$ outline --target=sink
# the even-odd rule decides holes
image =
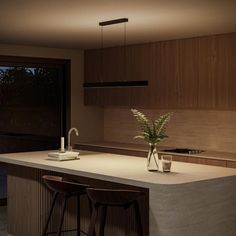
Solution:
[[[173,149],[165,149],[160,151],[169,152],[177,153],[186,154],[198,154],[203,152],[205,151],[197,149],[181,148],[177,148]]]

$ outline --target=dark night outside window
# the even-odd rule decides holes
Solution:
[[[37,65],[28,63],[17,65],[14,63],[0,63],[0,153],[37,150],[50,149],[58,148],[59,142],[59,138],[65,134],[66,114],[65,99],[66,95],[65,82],[65,67],[62,65],[55,65],[51,64],[43,65]]]

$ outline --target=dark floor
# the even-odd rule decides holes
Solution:
[[[1,208],[0,206],[0,236],[7,236],[7,223],[6,210],[6,206],[2,206]]]

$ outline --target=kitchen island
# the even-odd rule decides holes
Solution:
[[[59,162],[47,160],[47,151],[5,154],[0,154],[0,162],[8,164],[8,233],[15,236],[25,236],[40,235],[45,219],[45,215],[50,204],[51,196],[43,184],[41,178],[42,174],[58,174],[75,177],[79,180],[99,187],[128,188],[140,189],[145,192],[145,196],[141,203],[146,236],[221,236],[234,236],[236,232],[236,169],[178,162],[173,162],[172,173],[155,173],[146,171],[146,158],[86,151],[80,151],[80,160]],[[112,222],[112,212],[105,235],[111,236],[130,235],[136,235],[132,211],[129,222]],[[68,210],[65,227],[71,227],[75,221],[75,214],[72,207]],[[86,228],[89,220],[88,214],[83,212],[87,204],[82,204],[81,226]],[[122,229],[129,224],[129,231]]]

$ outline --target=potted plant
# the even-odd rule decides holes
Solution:
[[[145,114],[135,109],[131,109],[131,111],[136,119],[139,125],[141,130],[141,134],[137,136],[133,137],[135,138],[139,138],[143,139],[149,143],[149,149],[147,163],[147,169],[150,171],[158,171],[158,154],[156,149],[157,143],[161,141],[163,139],[168,137],[166,134],[166,126],[169,121],[172,114],[171,112],[162,115],[157,118],[156,120],[148,119]]]

